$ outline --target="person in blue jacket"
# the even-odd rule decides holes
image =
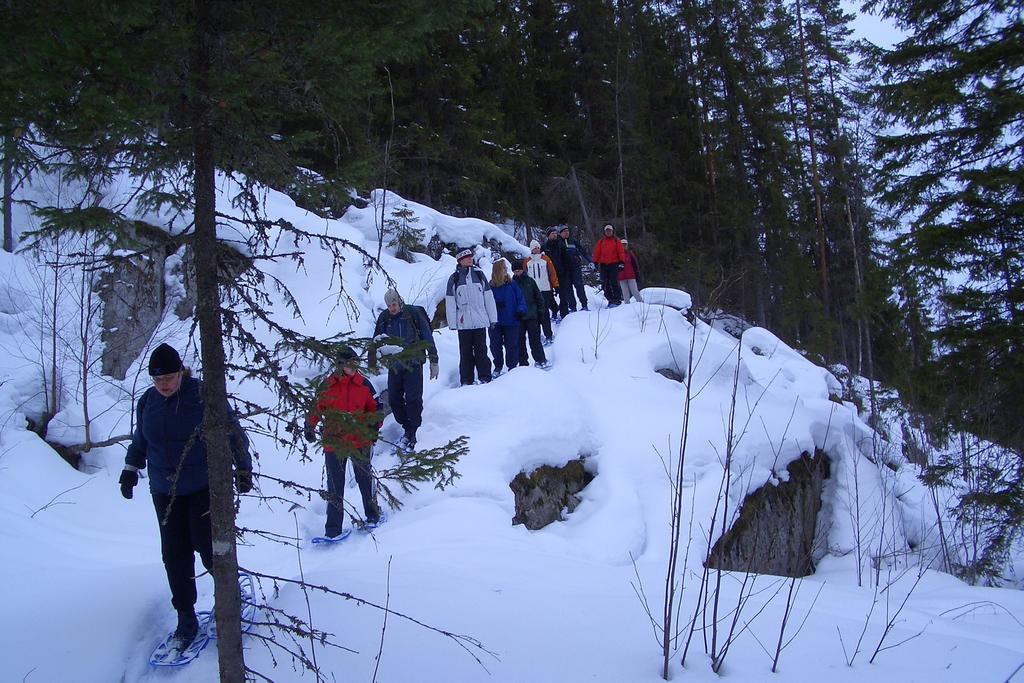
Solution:
[[[418,351],[418,357],[399,361],[388,357],[400,352],[406,347],[419,343],[425,344],[425,354],[429,361],[430,380],[437,380],[439,373],[438,356],[426,310],[420,306],[405,303],[396,289],[388,289],[385,295],[386,309],[378,316],[368,354],[368,371],[375,373],[377,368],[377,352],[385,356],[388,369],[388,400],[395,418],[404,431],[402,446],[410,449],[415,447],[418,429],[422,422],[423,400],[423,376],[424,350]]]
[[[500,259],[493,264],[490,284],[497,312],[497,322],[490,327],[490,348],[494,363],[494,376],[500,374],[506,364],[510,370],[519,364],[519,340],[520,322],[528,312],[525,299],[520,288],[511,278],[507,261]]]
[[[154,385],[143,393],[136,406],[136,429],[128,449],[119,482],[123,497],[130,500],[139,479],[138,470],[148,468],[150,489],[159,525],[162,557],[178,621],[173,637],[182,648],[192,642],[198,631],[198,622],[194,609],[197,597],[194,556],[197,551],[205,568],[212,569],[212,537],[206,443],[201,433],[204,411],[200,381],[191,377],[175,349],[166,344],[161,344],[151,353],[148,369]],[[236,485],[239,493],[247,493],[253,488],[248,440],[234,412],[228,407],[230,442],[234,462]]]

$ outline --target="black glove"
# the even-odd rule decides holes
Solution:
[[[616,264],[616,268],[620,271],[624,269],[624,263],[620,262]]]
[[[307,425],[304,429],[303,433],[304,437],[307,442],[311,443],[315,442],[316,438],[314,427]]]
[[[137,471],[126,469],[124,469],[120,475],[119,482],[122,496],[126,499],[133,499],[133,488],[137,485],[139,478]]]
[[[240,494],[244,494],[249,493],[253,487],[252,471],[236,471],[235,476],[236,488]]]

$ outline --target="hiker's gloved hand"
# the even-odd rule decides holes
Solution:
[[[245,494],[250,492],[253,487],[252,471],[236,471],[235,476],[236,488],[240,494]]]
[[[311,443],[315,442],[316,438],[314,427],[307,425],[304,429],[303,433],[304,437],[307,442]]]
[[[616,268],[620,271],[624,269],[624,263],[620,262],[616,264]]]
[[[138,472],[133,470],[124,469],[120,475],[119,482],[122,496],[126,499],[133,499],[133,489],[137,484],[139,479]]]
[[[429,376],[431,380],[436,380],[439,375],[439,364],[436,362],[431,362],[429,365]]]

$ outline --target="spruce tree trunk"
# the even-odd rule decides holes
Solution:
[[[572,180],[583,219],[584,227],[584,231],[589,233],[591,222],[588,211],[586,202],[584,198],[576,171],[575,166],[570,167],[570,176]]]
[[[208,456],[211,525],[212,529],[214,594],[219,669],[221,683],[243,683],[245,670],[241,640],[241,626],[232,466],[232,460],[227,428],[227,403],[222,321],[220,311],[215,204],[215,172],[209,86],[213,34],[207,0],[197,0],[194,5],[195,21],[191,59],[194,100],[192,104],[195,217],[194,251],[197,295],[197,316],[201,340],[204,415],[203,430]]]
[[[818,230],[819,266],[821,281],[821,293],[826,319],[831,319],[831,307],[829,285],[826,235],[823,217],[820,183],[813,123],[813,110],[810,92],[806,40],[802,18],[802,3],[797,0],[796,7],[803,91],[805,102],[805,115],[810,154],[816,226]],[[832,349],[832,340],[830,336],[826,341],[828,350]]]
[[[14,139],[9,135],[4,137],[3,162],[3,247],[4,251],[12,253],[14,249],[12,208],[13,182],[13,154],[15,146]]]

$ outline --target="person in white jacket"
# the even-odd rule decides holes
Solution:
[[[538,318],[545,337],[544,344],[550,344],[553,336],[551,322],[552,316],[557,314],[559,309],[554,294],[559,285],[557,275],[553,264],[548,256],[542,252],[541,246],[537,240],[530,241],[531,255],[523,261],[524,270],[536,283],[545,301],[545,309],[538,312]]]
[[[464,248],[456,254],[457,268],[448,281],[446,289],[446,317],[449,328],[457,330],[460,354],[460,379],[462,385],[474,384],[474,373],[483,384],[492,380],[492,364],[487,352],[487,329],[498,321],[495,302],[488,280],[483,271],[474,265],[472,248]]]

